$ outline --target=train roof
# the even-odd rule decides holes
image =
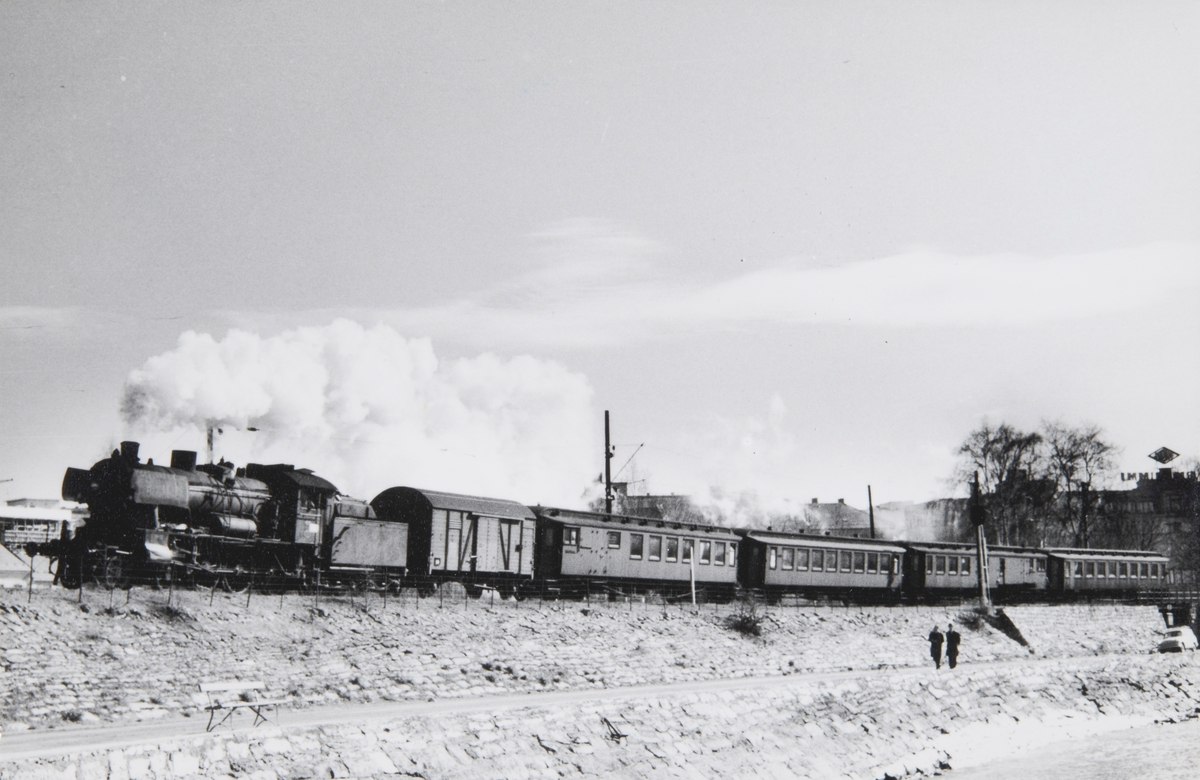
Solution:
[[[817,548],[840,548],[853,547],[866,550],[893,553],[904,553],[904,548],[896,543],[886,540],[857,537],[843,537],[794,533],[757,529],[743,529],[738,532],[744,537],[767,543],[785,544]]]
[[[978,547],[973,543],[943,542],[902,542],[907,549],[922,552],[953,552],[960,553],[967,552],[974,553]],[[1044,555],[1049,551],[1044,548],[1039,548],[988,544],[987,549],[989,554],[995,553],[1009,555]]]
[[[537,506],[532,509],[539,519],[567,524],[575,524],[617,528],[626,528],[631,525],[682,531],[691,531],[713,536],[723,536],[730,537],[730,541],[737,541],[737,537],[731,529],[704,523],[692,523],[668,520],[660,518],[650,518],[627,515],[612,514],[548,507]]]
[[[383,491],[370,502],[377,512],[385,515],[389,514],[387,505],[397,502],[411,506],[414,501],[421,504],[427,504],[429,509],[442,509],[466,512],[482,516],[522,519],[534,519],[534,515],[527,506],[514,501],[466,495],[400,486],[396,486]]]
[[[1135,558],[1149,562],[1169,562],[1169,558],[1155,551],[1135,550],[1122,550],[1071,548],[1050,548],[1046,552],[1055,557],[1067,560],[1093,560],[1104,557],[1111,558]]]

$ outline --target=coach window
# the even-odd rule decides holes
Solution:
[[[1095,563],[1090,561],[1084,563],[1085,569],[1085,577],[1091,578],[1095,576]]]
[[[1151,563],[1150,566],[1150,576],[1156,579],[1159,575],[1158,568],[1159,568],[1157,563]]]
[[[794,570],[794,564],[795,552],[794,548],[786,547],[782,549],[782,557],[781,568],[784,570]]]
[[[611,549],[619,549],[621,546],[621,533],[611,531],[607,533],[607,546]]]
[[[801,548],[796,551],[795,567],[797,571],[807,571],[809,567],[809,550]]]
[[[936,556],[935,571],[937,575],[944,575],[946,572],[946,556]]]
[[[580,527],[564,527],[563,532],[563,546],[578,549],[580,542]]]
[[[812,550],[812,566],[811,570],[815,572],[821,572],[824,567],[824,550]]]
[[[679,540],[677,537],[667,537],[666,542],[666,561],[671,562],[675,562],[678,560]]]
[[[681,562],[688,563],[692,561],[693,556],[694,540],[690,538],[684,538],[682,549]]]
[[[1149,564],[1145,563],[1140,563],[1140,576],[1143,578],[1147,578],[1149,575]]]
[[[878,573],[879,553],[867,553],[867,573]]]
[[[1076,561],[1074,564],[1074,577],[1079,578],[1083,578],[1083,566],[1082,562]]]
[[[711,560],[711,549],[712,543],[707,540],[702,540],[700,543],[700,563],[706,565],[710,564]]]
[[[644,534],[630,534],[630,558],[640,560],[643,558],[644,543]]]
[[[840,571],[845,572],[851,572],[852,557],[852,553],[848,551],[840,551]]]
[[[1117,574],[1117,566],[1116,562],[1109,561],[1107,566],[1108,570],[1108,578],[1116,578]]]
[[[855,552],[853,555],[853,571],[856,573],[863,573],[865,568],[865,553],[859,552]]]
[[[649,543],[648,560],[655,561],[661,560],[662,552],[662,536],[651,535],[649,538]]]
[[[965,556],[960,559],[960,573],[963,577],[971,574],[971,558]]]
[[[934,564],[935,556],[927,554],[925,557],[926,563],[926,575],[934,575]]]
[[[730,543],[729,548],[729,556],[727,565],[732,566],[736,566],[737,560],[737,543]]]
[[[1118,575],[1123,578],[1128,578],[1128,564],[1125,562],[1119,562]]]
[[[1046,573],[1046,559],[1042,557],[1036,558],[1036,573]]]
[[[958,556],[949,556],[948,561],[948,566],[947,573],[951,575],[958,575]]]
[[[777,562],[778,548],[773,546],[768,548],[768,568],[772,570],[777,569]]]

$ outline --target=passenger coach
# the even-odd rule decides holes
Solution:
[[[899,597],[901,578],[901,563],[905,548],[879,540],[817,536],[758,530],[742,531],[742,584],[763,590],[770,596],[790,594],[816,598],[839,592],[858,597],[864,596],[892,600]]]
[[[1092,592],[1113,596],[1160,590],[1166,587],[1168,558],[1151,551],[1134,551],[1056,548],[1047,551],[1049,587],[1057,594]]]
[[[970,544],[922,542],[906,544],[905,591],[912,597],[967,596],[978,591],[979,584],[975,546]],[[1047,588],[1047,552],[1041,549],[997,545],[988,547],[989,586],[1001,600],[1010,593],[1044,592]]]
[[[697,586],[712,591],[732,593],[737,583],[738,546],[740,538],[730,530],[706,525],[535,506],[538,523],[538,566],[540,579],[565,581],[602,580],[619,587],[686,587],[694,580]]]

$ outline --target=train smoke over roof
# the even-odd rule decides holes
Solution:
[[[211,424],[224,429],[216,453],[235,461],[286,462],[314,469],[347,492],[369,498],[388,486],[401,485],[514,498],[529,502],[575,504],[595,472],[597,437],[591,387],[586,377],[550,360],[525,355],[507,359],[489,353],[451,360],[439,360],[429,339],[406,338],[385,324],[369,328],[341,318],[327,326],[298,328],[268,337],[234,329],[219,341],[207,333],[184,332],[175,349],[150,358],[126,380],[122,411],[130,435],[143,439],[143,454],[166,457],[170,448],[202,448],[205,429]]]

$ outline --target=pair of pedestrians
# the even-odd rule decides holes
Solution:
[[[943,635],[935,624],[928,637],[930,644],[930,654],[935,663],[936,668],[941,668],[943,642],[946,646],[946,657],[950,668],[956,668],[961,635],[954,630],[953,624],[949,624],[945,635]]]

